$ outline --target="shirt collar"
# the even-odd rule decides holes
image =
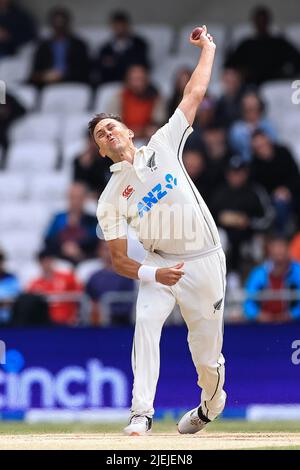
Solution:
[[[134,167],[137,172],[142,169],[145,165],[145,160],[148,150],[146,146],[142,146],[141,148],[137,149],[136,150],[133,162],[133,164],[132,164],[126,160],[121,161],[113,164],[110,167],[110,172],[114,173],[115,172],[121,171],[125,169],[127,169],[131,167]]]

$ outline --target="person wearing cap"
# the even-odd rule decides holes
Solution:
[[[274,214],[270,200],[267,194],[263,188],[249,182],[249,171],[248,164],[239,156],[233,156],[229,161],[226,171],[226,183],[217,190],[212,200],[212,211],[218,226],[223,228],[227,234],[230,246],[229,260],[228,263],[230,269],[234,271],[239,269],[241,257],[240,249],[242,244],[251,240],[252,236],[255,232],[264,232],[269,228],[272,222]]]

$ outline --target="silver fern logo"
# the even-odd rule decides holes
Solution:
[[[222,297],[221,299],[216,302],[213,304],[214,310],[213,314],[214,312],[215,314],[216,310],[220,310],[221,308],[222,303],[223,299]]]
[[[155,156],[155,152],[153,152],[153,153],[147,162],[146,166],[147,165],[150,168],[152,172],[156,170],[157,168]]]

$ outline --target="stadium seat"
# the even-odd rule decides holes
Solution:
[[[293,23],[295,24],[290,24],[285,27],[284,30],[285,35],[288,40],[299,50],[300,50],[300,23]]]
[[[261,95],[267,106],[266,112],[269,117],[275,124],[279,130],[284,127],[287,120],[300,120],[300,106],[292,102],[293,93],[297,90],[292,88],[292,80],[283,80],[279,81],[269,82],[261,86]]]
[[[7,170],[11,172],[22,172],[30,173],[46,171],[54,169],[58,159],[58,150],[56,145],[52,142],[37,143],[34,141],[27,141],[26,143],[20,142],[12,143],[9,148],[7,156]]]
[[[20,174],[11,174],[5,171],[0,173],[0,197],[1,203],[8,201],[19,201],[24,200],[27,194],[28,190],[28,183],[27,178]]]
[[[105,112],[109,113],[110,111],[109,105],[111,100],[115,93],[119,91],[121,88],[122,84],[118,82],[116,83],[112,83],[99,86],[97,90],[94,102],[94,106],[93,106],[95,114],[96,113]]]
[[[28,231],[22,230],[16,229],[18,230],[4,232],[0,231],[0,245],[6,254],[9,260],[14,260],[18,261],[21,266],[24,261],[30,261],[42,247],[42,240],[39,234]]]
[[[90,25],[92,26],[80,26],[76,28],[76,34],[87,43],[91,55],[94,57],[100,48],[108,39],[110,35],[110,30],[106,27],[100,27]]]
[[[97,271],[103,268],[103,262],[99,259],[90,259],[92,260],[83,261],[77,266],[75,272],[76,276],[81,283],[86,284],[90,277]]]
[[[144,38],[147,42],[149,46],[150,58],[152,65],[156,66],[162,63],[169,55],[171,50],[174,32],[171,26],[162,24],[142,24],[134,28],[134,29],[138,35]]]
[[[8,259],[5,264],[5,268],[10,272],[16,275],[23,289],[25,289],[33,279],[37,277],[40,273],[40,268],[37,261],[33,260],[28,260],[20,264],[19,260],[13,259]]]
[[[70,178],[67,174],[53,171],[48,173],[32,177],[29,192],[29,199],[40,201],[45,203],[48,202],[50,206],[54,206],[57,202],[65,201],[70,183]]]
[[[62,140],[63,144],[68,144],[83,138],[88,134],[88,123],[93,116],[93,112],[83,112],[79,113],[71,114],[66,115],[62,123]]]
[[[31,111],[37,107],[38,99],[38,93],[35,87],[30,85],[22,84],[18,84],[14,86],[8,86],[8,90],[10,93],[12,95],[19,101],[21,105],[23,105],[27,111]]]
[[[79,83],[63,83],[61,84],[50,85],[44,88],[41,94],[41,111],[51,113],[67,113],[85,111],[89,106],[91,98],[91,89],[88,85]]]
[[[181,67],[186,67],[192,70],[195,66],[195,62],[194,58],[186,55],[175,55],[168,58],[158,67],[153,71],[152,76],[152,80],[154,84],[158,87],[162,94],[165,98],[169,98],[174,86],[177,72]]]
[[[61,134],[61,123],[57,116],[58,115],[47,113],[40,113],[37,112],[28,114],[14,123],[9,130],[9,138],[11,142],[26,141],[34,140],[35,142],[40,141],[57,141]]]
[[[2,80],[9,84],[17,83],[21,83],[27,80],[30,72],[30,63],[27,59],[23,57],[13,56],[14,57],[3,58],[0,62],[0,76]]]
[[[71,168],[74,158],[80,154],[85,149],[86,145],[86,138],[82,138],[73,141],[69,141],[64,144],[62,150],[63,163],[63,167],[64,171],[69,172],[71,171]]]
[[[45,205],[41,202],[23,201],[21,205],[19,201],[15,202],[7,202],[0,206],[0,230],[3,231],[15,230],[17,229],[30,231],[41,234],[46,227],[50,214],[48,214]]]

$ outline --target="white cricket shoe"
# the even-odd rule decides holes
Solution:
[[[145,416],[133,415],[130,419],[128,426],[124,428],[124,432],[126,435],[133,436],[140,436],[150,432],[152,428],[152,418]]]
[[[192,434],[196,433],[204,428],[210,421],[209,419],[204,416],[202,410],[200,406],[186,413],[180,420],[177,425],[178,431],[181,434]]]

